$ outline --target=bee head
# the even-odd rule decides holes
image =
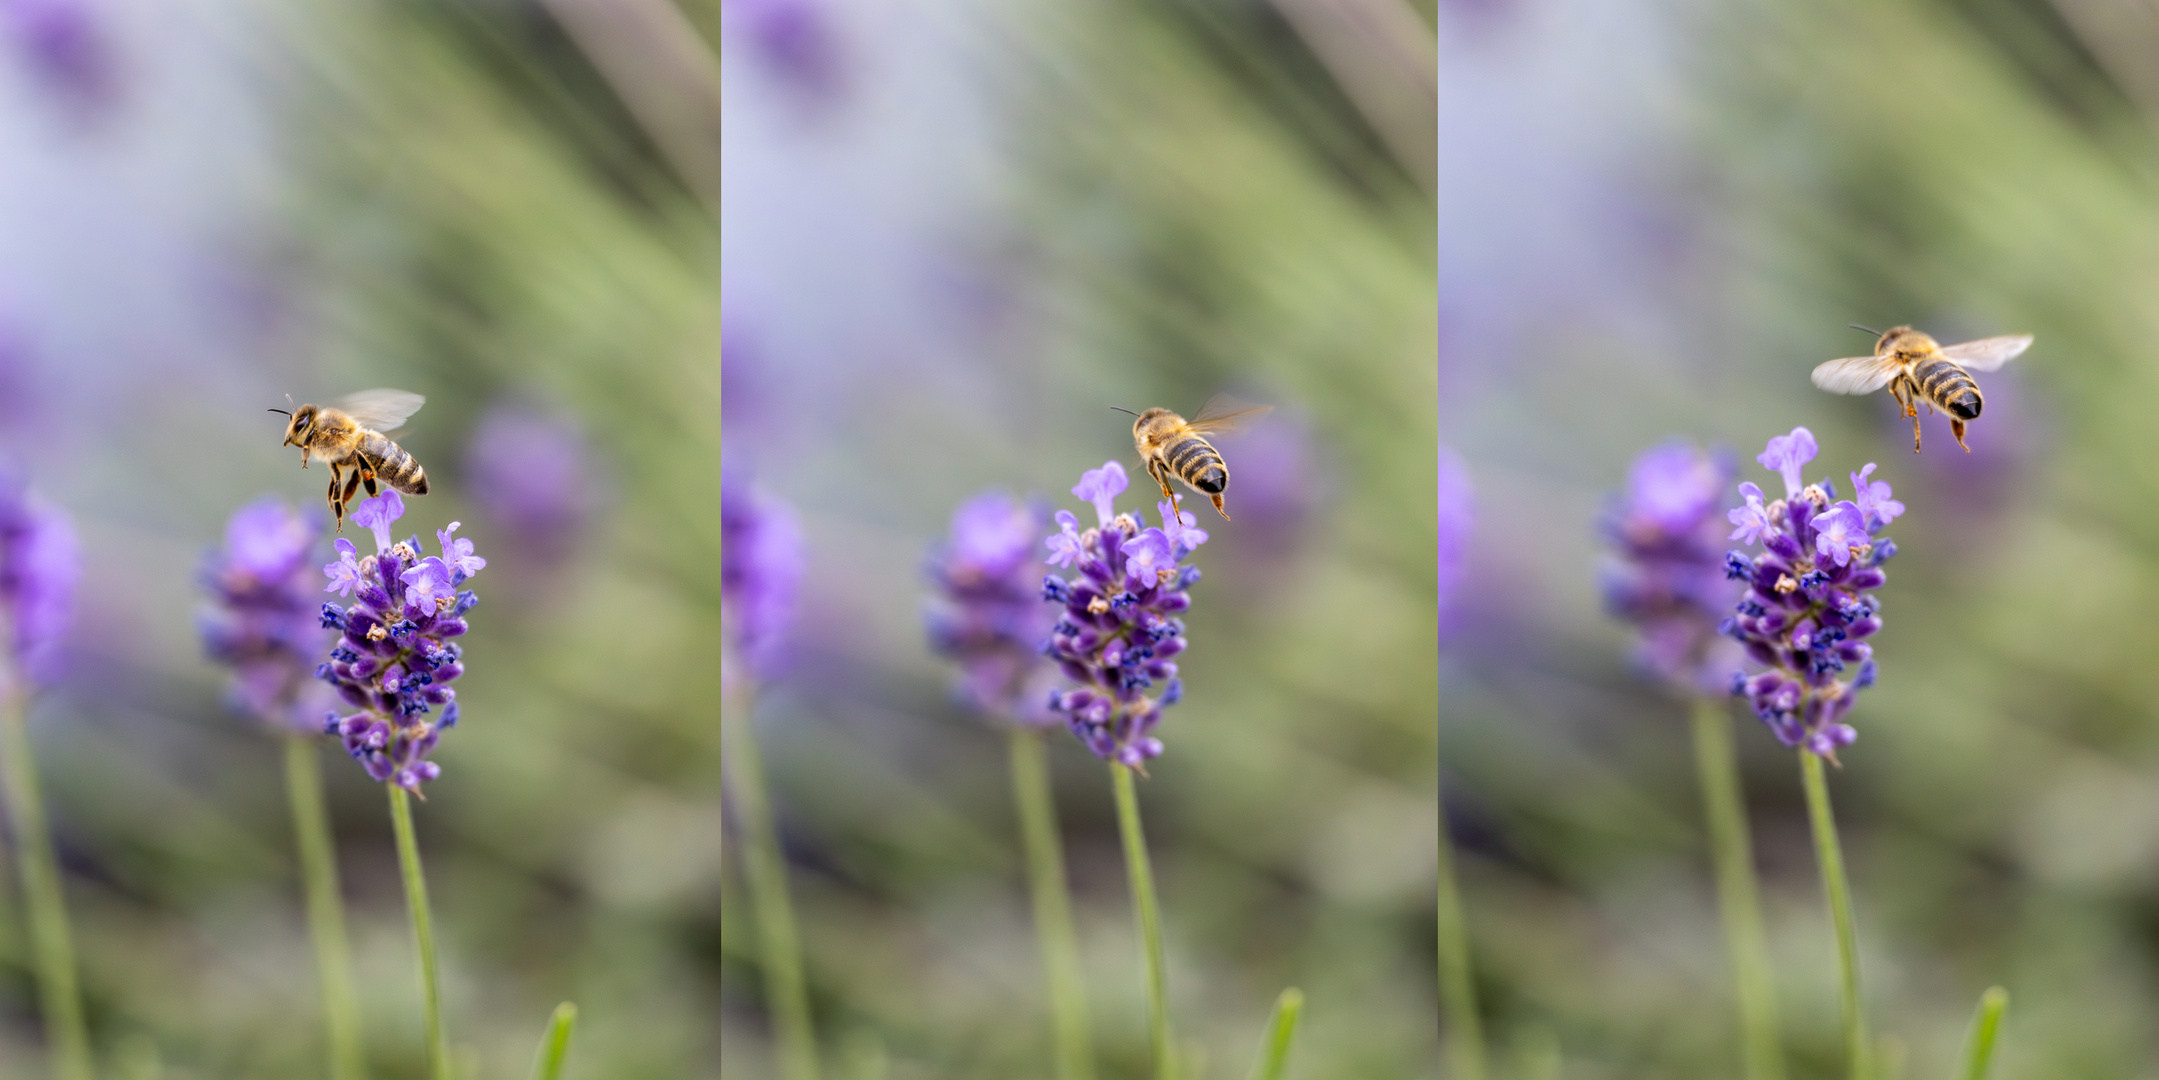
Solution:
[[[1924,348],[1933,345],[1932,339],[1927,335],[1908,326],[1896,326],[1881,335],[1876,347],[1876,355],[1891,355]]]
[[[284,413],[290,417],[285,434],[284,445],[306,445],[306,440],[311,432],[318,413],[317,406],[310,404],[301,406],[289,413],[285,410],[270,409],[271,412]]]

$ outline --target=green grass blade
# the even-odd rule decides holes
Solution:
[[[1301,1015],[1303,996],[1300,990],[1293,987],[1284,990],[1274,1006],[1259,1058],[1250,1074],[1251,1080],[1280,1080],[1285,1074],[1287,1061]]]
[[[1959,1067],[1954,1076],[1959,1080],[1983,1080],[1989,1069],[1999,1029],[2010,997],[2004,988],[1996,986],[1988,989],[1981,995],[1964,1047]]]
[[[559,1080],[567,1054],[577,1017],[577,1007],[572,1002],[562,1002],[554,1010],[536,1055],[532,1072],[533,1080]]]

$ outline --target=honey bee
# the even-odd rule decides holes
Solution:
[[[1880,335],[1873,355],[1832,360],[1815,367],[1811,379],[1818,388],[1837,394],[1866,394],[1887,386],[1914,423],[1914,451],[1920,452],[1920,427],[1916,403],[1922,401],[1947,415],[1956,441],[1968,453],[1971,449],[1963,442],[1966,423],[1982,415],[1983,397],[1970,372],[1992,372],[2024,352],[2034,341],[2031,335],[1998,336],[1941,347],[1930,335],[1899,325]],[[1876,332],[1856,325],[1854,329]]]
[[[345,504],[363,487],[370,497],[378,494],[378,480],[407,495],[426,495],[430,489],[423,467],[406,451],[382,433],[397,429],[426,402],[422,395],[391,389],[374,389],[352,394],[327,407],[304,403],[292,411],[269,409],[290,416],[283,445],[300,446],[304,470],[310,457],[327,462],[332,471],[327,497],[341,531]],[[351,468],[349,480],[343,473]]]
[[[1168,480],[1173,476],[1198,493],[1206,495],[1224,520],[1230,520],[1223,507],[1223,494],[1230,479],[1225,461],[1204,436],[1232,431],[1241,424],[1270,412],[1272,406],[1248,406],[1220,394],[1210,399],[1195,418],[1190,421],[1160,406],[1140,413],[1117,409],[1137,417],[1133,429],[1135,446],[1150,476],[1160,485],[1164,498],[1177,503]]]

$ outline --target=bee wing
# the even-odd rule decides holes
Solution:
[[[1996,370],[2025,351],[2035,339],[2030,335],[2009,335],[1976,340],[1943,347],[1942,352],[1949,359],[1970,371],[1989,372]]]
[[[1225,394],[1218,393],[1209,399],[1198,414],[1188,422],[1188,428],[1199,434],[1229,432],[1272,411],[1272,405],[1252,405]]]
[[[335,402],[332,406],[349,414],[356,423],[381,433],[386,433],[402,426],[408,417],[417,412],[425,402],[425,396],[413,393],[385,388],[360,391]]]
[[[1878,356],[1863,356],[1838,359],[1822,363],[1812,371],[1812,381],[1819,389],[1838,394],[1863,394],[1875,391],[1887,384],[1900,368],[1893,358]]]

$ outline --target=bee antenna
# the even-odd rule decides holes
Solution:
[[[283,414],[289,416],[292,414],[286,410],[282,410],[271,408],[266,411]]]
[[[1128,409],[1112,406],[1111,408],[1115,411],[1125,412],[1130,415],[1138,416],[1139,414]]]
[[[1849,327],[1878,337],[1881,336],[1881,332],[1859,324],[1848,324]]]

